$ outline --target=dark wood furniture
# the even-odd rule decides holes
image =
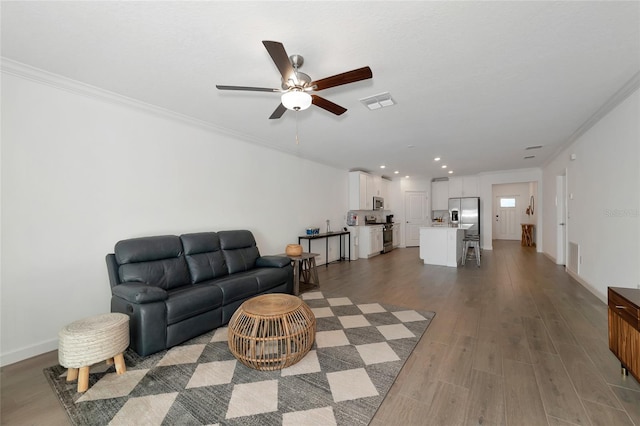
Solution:
[[[294,295],[299,295],[300,288],[300,284],[312,285],[318,287],[320,283],[319,281],[315,259],[320,254],[316,253],[309,253],[303,252],[298,256],[288,255],[285,253],[279,255],[285,256],[290,258],[293,264],[294,270]]]
[[[640,381],[640,290],[628,288],[608,287],[608,316],[609,348],[614,353],[621,363],[623,374],[630,372],[635,379]]]
[[[327,268],[329,264],[328,255],[329,251],[328,246],[328,242],[329,238],[334,237],[339,237],[340,240],[339,245],[339,260],[350,260],[351,254],[350,248],[351,242],[351,236],[349,231],[339,231],[335,232],[330,232],[311,235],[303,235],[298,237],[298,245],[304,239],[308,240],[308,251],[311,252],[311,240],[320,239],[325,239],[325,265]],[[345,247],[344,252],[348,250],[349,254],[346,259],[343,253],[343,244]],[[348,241],[345,246],[344,235],[348,237]]]

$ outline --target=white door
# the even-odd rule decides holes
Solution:
[[[518,213],[518,196],[497,196],[494,211],[495,211],[494,234],[494,239],[517,240],[521,239],[521,231],[519,228]]]
[[[427,225],[426,193],[423,191],[407,191],[404,196],[405,206],[405,219],[406,223],[405,230],[405,247],[412,247],[419,246],[420,240],[420,235],[419,228]]]
[[[556,224],[557,239],[556,258],[556,263],[560,265],[566,265],[566,225],[567,221],[566,216],[566,176],[562,175],[556,177]]]

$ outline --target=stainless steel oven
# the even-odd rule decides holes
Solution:
[[[384,225],[383,232],[383,253],[386,253],[392,250],[393,250],[393,225],[392,223],[388,223]]]

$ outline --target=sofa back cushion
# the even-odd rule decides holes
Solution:
[[[168,290],[189,284],[191,282],[180,239],[176,236],[160,236],[146,237],[123,240],[116,243],[114,252],[118,266],[118,273],[121,282],[140,282]]]
[[[235,230],[233,231],[222,231],[218,232],[220,243],[229,273],[231,274],[239,272],[243,272],[254,268],[257,259],[260,255],[253,235],[249,230]]]
[[[187,263],[191,276],[191,281],[193,284],[228,275],[229,273],[223,253],[220,244],[220,240],[217,233],[213,232],[203,232],[199,233],[185,234],[180,236],[185,253]]]

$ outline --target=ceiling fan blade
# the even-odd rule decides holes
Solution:
[[[262,41],[262,42],[281,74],[284,82],[285,81],[293,80],[296,85],[299,83],[288,55],[282,43],[274,41]]]
[[[368,66],[322,79],[310,83],[310,86],[315,86],[315,90],[320,91],[329,88],[359,81],[372,78],[372,71]]]
[[[271,92],[281,92],[281,90],[279,89],[264,88],[256,87],[238,86],[216,85],[216,88],[220,90],[225,90],[248,91]]]
[[[270,119],[277,119],[281,118],[284,113],[285,111],[286,113],[287,108],[281,103],[274,111],[272,114],[269,118]]]
[[[347,111],[347,109],[328,100],[317,95],[312,95],[312,104],[328,111],[336,115],[340,115]]]

